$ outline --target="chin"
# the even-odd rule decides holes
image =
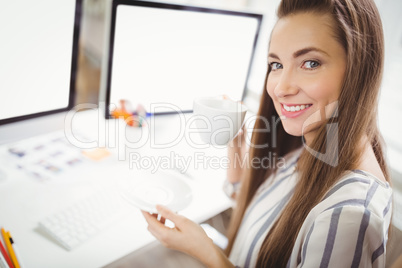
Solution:
[[[295,136],[299,137],[302,136],[302,127],[300,126],[298,126],[287,124],[283,122],[282,122],[284,129],[289,135]]]

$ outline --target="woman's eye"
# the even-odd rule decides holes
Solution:
[[[303,62],[302,68],[307,69],[315,69],[320,66],[320,63],[317,61],[312,60],[308,60],[308,61]]]
[[[270,62],[271,69],[274,71],[280,69],[281,69],[283,68],[282,64],[281,64],[277,62],[272,62],[271,64]]]

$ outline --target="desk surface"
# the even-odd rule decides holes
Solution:
[[[123,204],[124,216],[112,226],[70,252],[66,250],[40,232],[38,222],[48,216],[101,189],[108,189],[112,191],[118,191],[116,184],[120,178],[134,174],[139,167],[132,159],[132,154],[136,157],[171,158],[183,157],[192,162],[185,175],[193,193],[192,203],[180,213],[197,222],[201,222],[231,207],[231,202],[222,191],[222,186],[226,172],[219,160],[225,158],[227,152],[225,147],[195,148],[203,146],[191,145],[182,133],[184,119],[177,116],[160,116],[149,121],[149,126],[143,129],[128,128],[114,120],[105,121],[96,109],[79,113],[66,121],[67,130],[71,127],[73,133],[78,131],[87,135],[99,146],[106,146],[113,154],[106,159],[94,164],[89,168],[75,170],[57,180],[39,182],[7,165],[0,167],[6,174],[6,179],[0,181],[0,224],[10,231],[18,244],[25,263],[27,267],[102,267],[156,240],[146,231],[146,224],[139,210],[127,203]],[[202,144],[193,132],[191,136],[193,143]],[[140,141],[144,143],[139,147]]]

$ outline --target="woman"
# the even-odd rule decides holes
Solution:
[[[170,229],[150,214],[143,213],[149,225],[148,230],[166,246],[185,252],[197,258],[210,267],[318,267],[384,267],[386,245],[391,216],[392,194],[380,136],[376,121],[378,95],[383,69],[383,38],[381,20],[372,0],[282,0],[278,10],[278,20],[271,35],[266,83],[258,114],[263,118],[256,122],[255,129],[266,129],[264,118],[271,122],[270,118],[279,119],[278,124],[269,131],[253,133],[250,150],[250,160],[270,156],[285,159],[286,165],[282,167],[263,168],[254,166],[242,171],[242,183],[228,232],[229,244],[226,251],[228,257],[215,247],[198,225],[164,207],[156,207],[161,216],[174,222],[177,228]],[[230,148],[231,159],[242,150]],[[233,165],[228,175],[241,171]]]

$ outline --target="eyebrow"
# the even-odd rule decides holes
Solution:
[[[320,49],[315,47],[309,47],[301,49],[293,53],[293,58],[296,58],[313,51],[322,53],[328,55],[328,53],[323,50]],[[269,55],[268,56],[279,60],[279,56],[278,56],[274,53],[269,53]]]

